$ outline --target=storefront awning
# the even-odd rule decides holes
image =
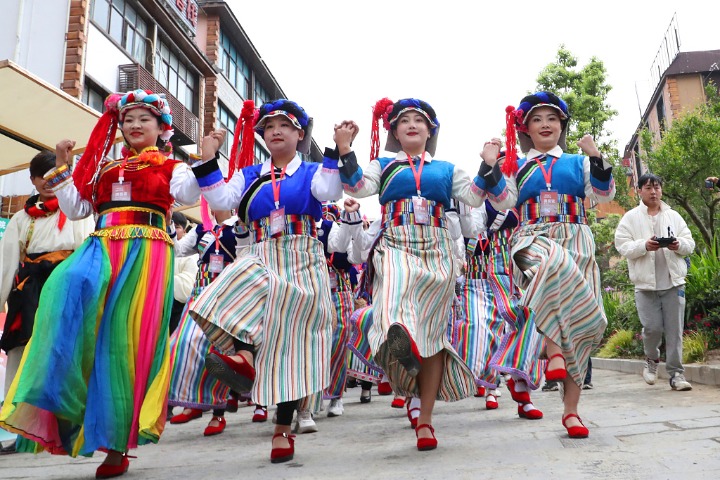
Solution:
[[[46,149],[53,151],[60,140],[67,138],[77,141],[74,154],[81,153],[84,149],[89,136],[100,114],[81,102],[8,60],[0,60],[0,135],[0,176],[28,167],[29,162],[39,150]],[[122,137],[118,131],[118,141]]]

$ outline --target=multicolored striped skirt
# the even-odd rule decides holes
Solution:
[[[282,235],[250,246],[210,284],[190,307],[190,314],[204,331],[209,341],[224,352],[234,351],[233,338],[255,346],[254,362],[256,377],[251,396],[253,402],[262,405],[271,405],[300,399],[322,390],[330,384],[330,348],[335,320],[335,314],[330,295],[330,285],[322,243],[313,237],[301,235]]]
[[[212,345],[196,322],[188,315],[189,305],[200,295],[201,289],[189,298],[183,311],[179,325],[171,337],[171,358],[172,372],[168,404],[172,406],[179,406],[203,410],[218,409],[225,408],[229,391],[228,387],[211,376],[205,368],[205,357],[210,351]]]
[[[476,392],[474,377],[471,371],[454,350],[447,335],[449,315],[453,305],[455,279],[453,274],[452,251],[452,240],[447,229],[421,225],[401,225],[386,228],[378,242],[373,257],[373,310],[374,320],[369,339],[375,360],[386,374],[396,394],[414,397],[419,396],[419,385],[390,354],[387,342],[387,332],[391,324],[400,323],[405,326],[414,340],[422,357],[430,357],[441,352],[446,354],[440,386],[437,399],[448,401],[455,401],[471,396]]]
[[[514,233],[511,252],[514,263],[514,277],[516,282],[524,291],[519,303],[533,314],[538,330],[562,349],[568,373],[577,385],[582,385],[591,351],[600,344],[607,322],[602,303],[599,269],[595,261],[595,243],[589,227],[581,224],[556,222],[524,225]]]
[[[113,239],[114,232],[103,231],[103,236],[92,236],[51,274],[42,291],[33,335],[24,353],[20,367],[0,413],[0,426],[34,441],[51,453],[89,456],[99,448],[122,451],[150,442],[156,443],[164,429],[170,376],[168,326],[172,302],[173,252],[171,245],[164,240],[143,238]]]
[[[373,324],[373,306],[367,306],[354,311],[350,319],[350,323],[352,332],[348,344],[349,355],[348,362],[348,375],[359,380],[368,381],[375,383],[379,383],[380,377],[385,374],[382,369],[374,362],[368,336]]]
[[[499,373],[506,373],[525,380],[532,390],[539,387],[544,368],[544,361],[538,360],[544,346],[544,337],[538,332],[532,316],[526,319],[526,312],[518,303],[521,293],[510,277],[510,260],[507,242],[502,238],[493,241],[488,256],[471,258],[481,264],[481,274],[467,280],[461,294],[463,314],[453,338],[458,352],[466,361],[476,375],[478,384],[492,389],[497,383]]]
[[[354,301],[352,291],[337,291],[332,293],[332,298],[334,302],[337,322],[333,332],[331,348],[330,371],[330,385],[325,389],[324,396],[325,399],[329,399],[340,398],[344,392],[347,374],[347,367],[348,353],[347,344],[352,330],[350,324],[350,318],[353,312]]]

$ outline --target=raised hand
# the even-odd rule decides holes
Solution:
[[[582,150],[584,154],[590,157],[600,157],[602,156],[597,147],[592,136],[586,133],[583,137],[578,140],[577,144]]]
[[[227,133],[225,129],[217,129],[212,131],[209,135],[203,137],[201,145],[202,151],[202,160],[206,161],[214,158],[225,139]]]
[[[56,146],[56,162],[55,160],[56,167],[60,167],[63,165],[69,165],[72,154],[72,151],[76,143],[74,140],[66,139],[62,139]]]
[[[352,213],[358,211],[360,207],[360,203],[358,202],[354,199],[350,197],[349,197],[344,200],[344,210],[349,213]]]

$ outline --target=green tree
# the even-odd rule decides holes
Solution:
[[[686,112],[673,121],[670,127],[664,130],[660,139],[653,139],[651,134],[646,128],[642,135],[642,147],[649,170],[664,179],[663,196],[668,203],[676,207],[689,225],[701,235],[699,239],[708,247],[713,245],[717,227],[716,217],[720,197],[713,191],[703,188],[705,177],[720,175],[720,97],[716,86],[711,83],[706,88],[707,102],[693,110]]]
[[[611,138],[611,132],[607,130],[607,123],[617,115],[617,111],[611,108],[607,101],[607,96],[613,87],[607,83],[607,73],[602,61],[593,56],[584,67],[579,68],[577,58],[561,44],[557,53],[556,60],[544,67],[537,77],[536,91],[548,91],[557,94],[567,103],[571,115],[567,135],[567,148],[569,153],[580,152],[576,142],[586,134],[592,135],[604,157],[614,165],[617,192],[615,199],[622,207],[628,209],[634,207],[637,203],[629,197],[629,186],[622,167],[616,141]]]

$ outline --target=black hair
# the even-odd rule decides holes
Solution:
[[[639,177],[638,182],[638,189],[641,189],[644,185],[649,184],[653,185],[656,184],[662,187],[663,186],[663,182],[662,178],[654,174],[650,173],[645,173]]]
[[[48,150],[44,150],[39,153],[31,160],[29,169],[31,177],[42,177],[50,170],[55,167],[56,154]]]
[[[173,212],[172,217],[173,223],[177,226],[179,226],[184,229],[187,227],[188,223],[187,217],[183,214],[180,212]]]

